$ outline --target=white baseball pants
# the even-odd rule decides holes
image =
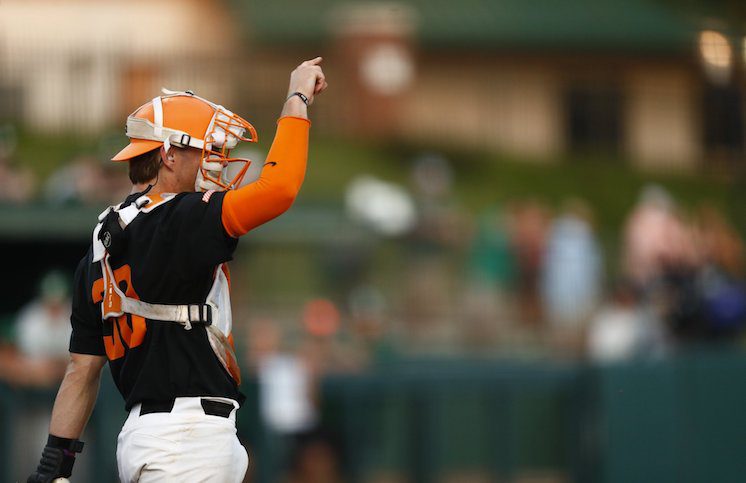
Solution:
[[[211,397],[207,398],[185,397],[176,398],[172,412],[159,412],[140,415],[140,404],[133,407],[118,437],[117,460],[121,483],[182,482],[241,483],[248,468],[248,455],[236,436],[235,419],[238,403],[230,399]],[[229,417],[224,417],[205,414],[200,399],[225,402],[235,406]]]

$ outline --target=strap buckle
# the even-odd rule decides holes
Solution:
[[[183,133],[180,139],[177,143],[183,147],[188,147],[190,142],[191,142],[191,137],[189,134]]]
[[[205,325],[212,325],[212,307],[207,304],[200,304],[196,305],[188,305],[188,318],[190,323],[201,323]]]

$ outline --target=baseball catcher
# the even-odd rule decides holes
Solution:
[[[128,162],[133,191],[122,203],[108,208],[99,216],[88,252],[76,268],[70,346],[71,358],[53,407],[48,440],[37,469],[28,479],[28,483],[41,483],[71,476],[76,454],[84,449],[80,437],[95,405],[101,372],[106,360],[129,415],[118,437],[117,460],[121,482],[190,481],[242,482],[248,466],[248,455],[236,436],[235,415],[245,397],[239,392],[240,372],[234,353],[231,331],[230,278],[227,264],[243,234],[285,212],[294,201],[305,175],[310,123],[306,109],[327,86],[319,57],[302,63],[291,73],[288,93],[274,139],[258,181],[239,188],[250,161],[229,155],[239,142],[257,142],[257,135],[251,124],[224,107],[191,93],[166,91],[140,107],[126,119],[129,142],[112,160]]]

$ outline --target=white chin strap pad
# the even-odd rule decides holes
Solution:
[[[203,170],[199,170],[195,182],[195,191],[210,191],[208,190],[223,191],[224,188],[213,182],[204,178],[202,171]],[[211,172],[215,178],[219,178],[218,173]],[[213,162],[209,164],[214,164]]]
[[[202,160],[202,168],[206,169],[206,170],[214,172],[216,175],[222,172],[224,168],[222,163],[218,162],[214,162],[206,161]]]

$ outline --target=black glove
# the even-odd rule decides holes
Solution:
[[[46,445],[43,451],[41,459],[36,471],[27,479],[27,483],[49,483],[59,477],[70,478],[75,460],[75,454],[81,452],[84,444],[83,442],[76,440],[58,437],[50,434]]]

